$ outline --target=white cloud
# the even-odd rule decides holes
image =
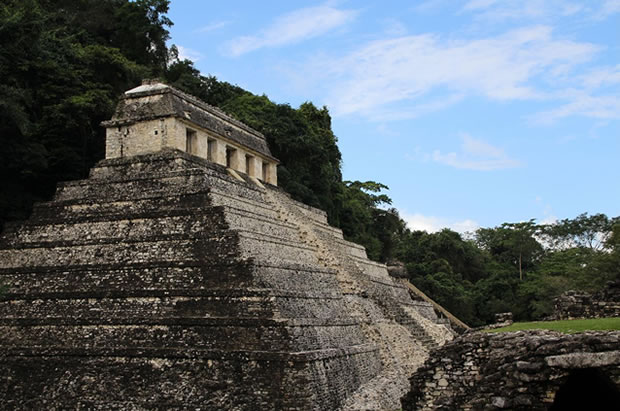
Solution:
[[[401,217],[406,222],[408,227],[412,230],[424,231],[431,233],[441,231],[444,227],[460,233],[473,232],[480,227],[478,223],[470,219],[466,219],[461,221],[456,221],[434,216],[427,216],[417,213],[411,214],[403,213],[399,213]]]
[[[537,224],[542,225],[547,225],[552,224],[558,221],[558,218],[554,215],[545,215],[544,218],[537,222]]]
[[[604,19],[612,15],[620,12],[620,0],[605,0],[602,5],[600,9],[597,13],[595,17],[599,19]]]
[[[458,103],[464,99],[464,94],[454,94],[411,106],[400,107],[397,109],[390,108],[382,109],[380,108],[369,114],[369,118],[374,121],[388,121],[407,120],[417,118],[421,116],[447,108]]]
[[[291,44],[322,35],[334,29],[351,22],[356,16],[358,12],[354,10],[343,10],[334,8],[328,5],[300,9],[279,17],[268,27],[254,35],[237,37],[229,42],[226,46],[227,51],[233,56],[238,56],[265,47],[276,47]]]
[[[564,0],[471,0],[464,5],[462,11],[476,13],[476,16],[481,19],[498,23],[506,20],[523,19],[546,19],[556,17],[575,15],[586,10],[585,5]]]
[[[500,36],[467,41],[452,41],[428,34],[387,39],[370,42],[344,57],[317,56],[305,65],[309,71],[305,77],[314,82],[313,87],[320,86],[328,88],[327,104],[335,115],[358,114],[371,115],[379,108],[391,103],[417,100],[436,90],[447,91],[456,95],[476,94],[499,100],[543,98],[545,94],[533,87],[533,81],[538,75],[546,73],[561,65],[569,67],[588,60],[600,49],[594,44],[553,39],[551,27],[537,26],[510,31]]]
[[[408,31],[406,26],[401,22],[396,19],[390,18],[383,20],[383,24],[385,27],[385,33],[390,36],[401,36],[406,35]]]
[[[590,89],[598,88],[602,86],[611,86],[620,84],[620,64],[613,66],[596,67],[586,74],[580,77],[580,79],[584,87]]]
[[[557,216],[554,214],[552,206],[544,201],[543,197],[538,194],[535,198],[535,202],[538,206],[543,208],[542,215],[543,213],[543,218],[536,222],[539,224],[552,224],[558,220]]]
[[[550,20],[570,16],[578,16],[578,18],[588,20],[592,19],[599,20],[605,19],[620,12],[620,0],[600,0],[583,2],[576,2],[564,0],[469,0],[462,8],[462,12],[471,13],[478,19],[493,23],[501,23],[507,20],[525,19],[532,21],[537,19]]]
[[[230,21],[221,21],[217,22],[214,22],[207,25],[203,26],[196,30],[194,31],[202,33],[214,31],[224,27],[230,24]]]
[[[531,118],[535,123],[546,124],[550,124],[560,119],[571,116],[582,116],[601,119],[620,119],[620,99],[617,95],[599,96],[593,96],[583,92],[576,92],[571,102],[569,102],[551,110],[546,111],[535,114]]]
[[[529,119],[538,124],[552,124],[563,118],[574,116],[579,116],[605,120],[611,120],[620,119],[620,98],[619,94],[620,76],[620,64],[613,66],[605,66],[593,67],[582,75],[564,78],[563,82],[578,88],[570,88],[555,93],[555,99],[562,102],[558,107],[530,115]]]
[[[439,150],[435,150],[432,155],[433,161],[456,168],[484,171],[517,167],[521,164],[516,160],[509,158],[504,151],[481,140],[475,139],[467,134],[462,134],[462,139],[461,150],[459,153],[455,152],[443,153]]]
[[[450,0],[427,0],[413,7],[413,10],[420,13],[425,13],[438,10],[446,4],[450,4]]]
[[[177,44],[178,56],[181,61],[187,59],[195,62],[200,60],[203,56],[203,54],[196,50],[178,45]]]
[[[473,10],[484,9],[488,8],[498,2],[496,1],[498,0],[472,0],[470,1],[464,5],[463,9],[466,10]]]

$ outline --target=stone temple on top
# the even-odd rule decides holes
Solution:
[[[101,124],[106,128],[106,158],[118,158],[158,152],[165,148],[177,149],[208,160],[266,183],[277,185],[277,174],[276,169],[278,162],[271,154],[264,135],[225,114],[224,112],[174,88],[156,81],[147,80],[140,86],[125,92],[112,119]]]
[[[270,410],[396,409],[408,387],[407,379],[427,357],[430,349],[452,338],[453,332],[428,301],[410,296],[411,285],[389,275],[385,265],[368,260],[364,247],[345,240],[341,230],[328,225],[326,213],[293,200],[277,186],[277,161],[271,154],[264,136],[197,99],[162,83],[148,82],[123,94],[114,117],[102,125],[107,128],[106,157],[93,167],[88,179],[59,183],[53,199],[36,205],[29,220],[7,224],[0,240],[0,282],[7,287],[0,301],[0,401],[3,409],[119,409]]]

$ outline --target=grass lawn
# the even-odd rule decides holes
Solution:
[[[515,323],[506,327],[488,330],[484,331],[491,332],[507,332],[534,329],[543,329],[557,331],[565,333],[577,333],[592,330],[620,330],[620,317],[613,318],[587,319],[548,321],[527,322]]]

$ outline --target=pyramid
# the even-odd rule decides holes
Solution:
[[[85,180],[60,183],[52,200],[35,206],[29,221],[8,224],[0,240],[0,281],[8,287],[0,302],[0,362],[2,367],[0,400],[6,409],[224,409],[245,410],[268,409],[309,410],[398,408],[412,372],[427,358],[430,349],[452,338],[452,331],[438,319],[429,302],[412,300],[403,284],[389,275],[384,265],[368,260],[363,247],[343,239],[341,230],[328,225],[325,212],[295,201],[278,187],[274,171],[277,164],[261,134],[192,97],[164,84],[148,83],[126,93],[107,128],[107,158],[96,165]]]

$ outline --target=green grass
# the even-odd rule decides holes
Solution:
[[[534,329],[541,329],[557,331],[564,333],[577,333],[592,330],[620,330],[620,316],[615,318],[585,319],[549,321],[526,322],[514,323],[510,326],[484,331],[491,332],[507,332]]]

